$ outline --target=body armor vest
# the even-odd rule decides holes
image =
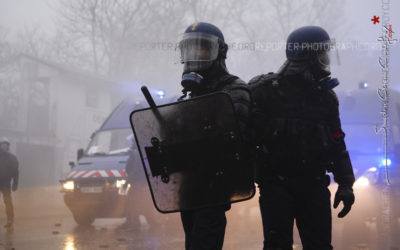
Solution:
[[[262,157],[263,167],[277,174],[286,176],[295,175],[315,176],[324,174],[329,167],[331,161],[329,152],[333,143],[332,136],[332,130],[330,126],[330,121],[332,106],[334,105],[331,92],[327,89],[315,88],[310,87],[307,83],[297,81],[293,78],[282,78],[278,75],[272,74],[264,75],[264,79],[259,79],[259,84],[255,85],[253,89],[253,97],[256,103],[255,120],[256,133],[259,140],[258,142]]]

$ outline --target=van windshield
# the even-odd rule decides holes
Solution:
[[[91,156],[102,156],[106,155],[127,154],[129,150],[136,148],[136,143],[135,143],[133,134],[131,129],[116,129],[114,130],[109,130],[101,131],[97,132],[91,141],[86,151],[86,155]]]

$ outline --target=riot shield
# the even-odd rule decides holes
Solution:
[[[136,110],[130,116],[131,123],[155,206],[160,212],[167,213],[225,204],[249,199],[254,195],[253,172],[246,149],[244,146],[235,116],[232,102],[229,95],[225,93],[216,93],[169,104],[146,109]]]

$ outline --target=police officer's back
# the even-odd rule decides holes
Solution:
[[[260,190],[260,203],[264,232],[264,249],[292,249],[293,241],[293,224],[295,218],[304,249],[331,249],[331,219],[329,181],[326,171],[332,172],[339,187],[335,197],[334,208],[343,200],[344,206],[338,217],[344,217],[349,211],[354,201],[352,188],[354,177],[350,160],[345,144],[338,111],[338,101],[333,89],[338,83],[337,79],[331,79],[329,65],[330,37],[321,27],[307,26],[294,31],[288,37],[286,53],[288,59],[277,74],[268,74],[255,77],[250,82],[256,106],[253,117],[256,133],[255,141],[259,149],[258,155],[257,180]]]

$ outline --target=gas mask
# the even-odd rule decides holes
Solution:
[[[315,78],[318,82],[319,84],[322,88],[331,89],[332,89],[340,84],[337,78],[331,78],[330,64],[331,62],[331,50],[327,50],[329,51],[321,51],[317,52],[316,59],[316,63],[314,64],[313,73]]]
[[[194,32],[192,33],[186,33],[184,34],[181,42],[179,43],[180,61],[184,66],[184,73],[194,72],[198,73],[206,71],[211,68],[214,62],[218,58],[219,48],[218,37],[213,35],[208,34],[199,32]]]
[[[203,87],[203,76],[194,72],[191,72],[183,74],[181,84],[184,88],[184,89],[196,92],[201,90]]]

